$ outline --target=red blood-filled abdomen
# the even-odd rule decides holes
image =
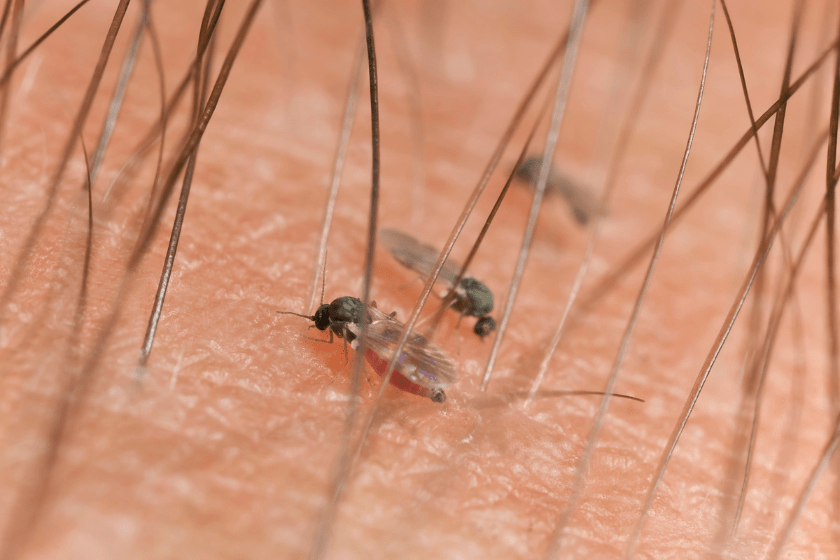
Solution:
[[[398,370],[394,370],[390,378],[390,383],[400,389],[413,394],[427,398],[432,398],[432,389],[421,386],[411,381],[401,374]],[[366,358],[376,373],[382,377],[386,374],[387,361],[383,359],[371,349],[366,349]]]

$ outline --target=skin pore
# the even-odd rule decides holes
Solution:
[[[170,289],[143,382],[136,381],[136,363],[175,213],[171,202],[147,254],[123,281],[149,198],[158,146],[133,181],[108,189],[146,131],[159,119],[161,94],[150,41],[146,39],[114,138],[93,191],[94,240],[82,328],[76,327],[87,231],[84,155],[77,148],[17,288],[0,312],[1,553],[7,558],[282,558],[307,556],[333,475],[350,387],[341,340],[326,345],[304,319],[275,314],[279,310],[309,313],[305,306],[347,85],[363,26],[360,3],[270,2],[262,6],[203,139]],[[516,395],[529,390],[586,248],[587,235],[558,197],[547,197],[512,320],[487,393],[479,389],[489,345],[448,312],[435,339],[458,363],[459,377],[443,406],[388,388],[339,504],[327,553],[330,558],[542,558],[570,491],[600,397],[545,397],[525,408]],[[522,96],[568,22],[571,4],[383,2],[376,22],[382,129],[382,193],[378,221],[441,247]],[[690,419],[649,513],[636,556],[645,558],[765,557],[830,435],[836,408],[827,395],[825,228],[821,228],[802,271],[770,367],[746,504],[735,539],[727,538],[740,481],[730,478],[732,456],[743,462],[742,378],[753,302],[745,306]],[[753,258],[762,221],[763,182],[752,143],[667,238],[616,388],[647,402],[613,400],[562,548],[570,558],[621,557],[667,438]],[[85,7],[15,72],[2,146],[5,206],[0,234],[0,278],[10,278],[32,223],[46,203],[47,188],[112,18],[112,3]],[[703,61],[709,4],[687,2],[679,13],[616,183],[583,295],[639,242],[661,226],[688,134]],[[555,163],[585,183],[599,154],[597,135],[613,82],[613,61],[631,10],[625,2],[606,0],[591,7]],[[594,306],[574,315],[543,384],[545,390],[603,390],[649,257]],[[329,243],[325,300],[360,295],[370,191],[370,116],[365,77]],[[718,12],[706,92],[681,198],[695,188],[749,127],[728,31]],[[779,98],[793,7],[782,1],[730,6],[756,115]],[[531,190],[515,184],[469,270],[494,291],[499,319],[529,209]],[[775,200],[780,208],[828,116],[832,54],[819,80],[817,117],[809,118],[814,91],[805,86],[789,104]],[[152,7],[169,96],[194,56],[203,4],[182,2]],[[821,479],[785,550],[790,558],[831,558],[839,552],[833,469]],[[372,294],[380,309],[405,321],[421,288],[381,247],[376,253]],[[795,79],[831,41],[837,15],[814,3],[805,11],[791,76]],[[94,148],[128,39],[140,13],[140,3],[129,10],[83,136],[89,153]],[[795,256],[825,191],[823,147],[785,238]],[[517,136],[452,254],[462,262],[516,157],[532,119]],[[51,1],[24,15],[19,45],[26,46],[71,6]],[[224,8],[214,66],[217,70],[244,13],[244,2]],[[625,86],[631,92],[662,7],[654,2],[638,31],[641,52]],[[767,266],[763,312],[765,323],[786,264],[777,246]],[[165,147],[170,155],[185,129],[187,105],[169,123]],[[362,381],[361,419],[370,414],[379,380]],[[772,126],[764,126],[761,150],[769,155]],[[425,179],[421,207],[414,206],[418,177]]]

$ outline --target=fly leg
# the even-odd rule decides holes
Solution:
[[[456,343],[456,355],[460,358],[460,344],[461,340],[460,329],[460,325],[465,315],[465,311],[461,311],[455,328],[457,334]]]
[[[329,340],[320,339],[320,338],[311,337],[299,334],[298,336],[305,339],[317,342],[326,343],[331,344],[334,339],[332,331],[330,329],[329,334]],[[313,325],[310,325],[309,329],[313,328],[317,328]]]
[[[342,374],[345,369],[347,369],[349,362],[348,344],[346,334],[343,338],[343,346],[345,359],[345,363],[341,370],[336,374],[327,386],[333,383],[337,377]],[[368,384],[373,392],[373,387],[370,378],[369,374],[365,368],[364,370],[365,376],[367,380]],[[375,302],[372,302],[372,306],[374,306]],[[331,334],[332,337],[332,331]]]

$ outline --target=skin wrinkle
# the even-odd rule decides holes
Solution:
[[[342,345],[310,341],[306,321],[275,317],[275,309],[300,311],[305,299],[344,95],[361,19],[358,5],[288,3],[293,40],[277,36],[270,17],[256,22],[204,139],[172,284],[144,386],[136,392],[130,382],[168,235],[157,235],[150,256],[141,263],[86,405],[61,450],[50,499],[29,544],[27,558],[295,557],[307,548],[339,439],[348,381]],[[330,553],[337,558],[435,557],[532,558],[543,555],[556,513],[562,508],[598,398],[537,399],[528,412],[490,400],[504,392],[526,390],[532,373],[575,272],[586,238],[561,204],[547,201],[490,396],[478,395],[478,380],[488,348],[461,326],[458,381],[443,408],[390,389],[339,510]],[[739,247],[747,205],[757,170],[754,153],[742,155],[698,208],[668,238],[618,390],[647,399],[645,404],[614,400],[565,546],[576,557],[613,557],[621,552],[655,463],[698,365],[705,354],[750,256]],[[556,38],[568,8],[541,2],[528,9],[446,3],[442,55],[453,45],[473,76],[447,72],[417,38],[419,4],[399,3],[422,86],[427,165],[424,241],[442,242],[525,85]],[[64,236],[84,167],[77,153],[53,216],[0,331],[0,438],[0,521],[5,525],[56,402],[63,346],[78,291],[78,267],[69,266],[62,301],[46,301],[65,243],[84,249],[78,216],[68,242]],[[607,272],[661,217],[681,152],[697,84],[679,76],[680,57],[699,56],[708,23],[705,6],[686,6],[674,34],[678,46],[666,56],[609,212],[591,275]],[[644,531],[637,558],[699,557],[715,533],[715,511],[738,401],[741,330],[723,354],[680,443]],[[3,194],[29,187],[27,196],[15,195],[2,217],[0,276],[5,278],[44,192],[39,149],[19,160],[12,151],[47,130],[48,177],[73,113],[44,84],[61,90],[69,107],[76,107],[111,14],[85,7],[52,39],[25,104],[11,98]],[[633,273],[569,333],[551,363],[545,389],[600,389],[639,278]],[[369,173],[369,117],[361,102],[329,247],[326,298],[359,294]],[[592,68],[605,67],[623,12],[608,2],[591,12],[560,147],[558,164],[585,171],[596,117],[609,86]],[[379,52],[383,108],[383,226],[401,227],[411,214],[405,193],[413,174],[407,114],[396,54]],[[687,180],[691,185],[725,152],[747,123],[727,36],[719,35],[713,48],[709,87]],[[771,6],[731,6],[755,108],[762,112],[777,94],[790,6],[780,2]],[[143,193],[154,170],[146,170],[130,185],[108,223],[97,223],[88,318],[96,326],[106,316],[146,203]],[[768,505],[785,514],[828,435],[823,322],[805,320],[808,376],[801,439],[784,501]],[[156,81],[146,45],[95,192],[94,212],[103,215],[102,195],[138,138],[156,118]],[[513,190],[470,270],[503,298],[527,210],[528,192]],[[153,10],[167,65],[167,83],[175,83],[193,51],[202,5],[163,6]],[[829,558],[838,554],[829,536],[828,484],[822,483],[788,547],[792,557]],[[404,319],[418,291],[379,249],[372,292],[380,307]],[[768,486],[783,426],[772,418],[760,434],[751,494],[776,491]],[[784,419],[795,348],[781,340],[765,409]],[[762,514],[747,497],[739,555],[760,558],[778,525],[755,526]],[[799,280],[804,317],[821,317],[822,265],[816,258]],[[23,45],[63,13],[48,2],[22,32]],[[797,154],[804,103],[790,103],[786,139]],[[244,7],[228,4],[219,49],[223,53]],[[805,14],[800,65],[816,50],[807,38],[817,19]],[[443,345],[455,356],[454,317],[443,321]],[[782,182],[798,168],[785,143],[780,170]],[[108,101],[98,97],[87,134],[97,131]],[[371,403],[371,389],[363,382],[362,417]],[[106,71],[105,92],[116,77],[116,63]],[[294,83],[287,83],[283,65],[293,66]],[[469,248],[459,243],[453,255],[461,260]],[[805,193],[808,216],[816,190]],[[466,241],[479,229],[470,221]]]

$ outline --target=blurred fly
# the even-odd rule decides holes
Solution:
[[[362,323],[367,323],[367,347],[365,357],[377,374],[384,377],[388,363],[404,328],[402,323],[375,308],[375,304],[366,307],[360,299],[345,295],[334,300],[329,304],[322,304],[312,316],[289,312],[277,312],[303,317],[312,321],[317,329],[330,332],[330,343],[334,335],[346,341],[354,350],[358,349]],[[411,332],[390,378],[391,384],[404,391],[430,399],[434,402],[441,403],[445,402],[445,394],[442,388],[453,383],[457,377],[455,365],[444,352],[422,335]]]
[[[459,286],[455,288],[455,283],[461,268],[459,264],[450,259],[445,262],[438,279],[451,290],[454,288],[454,299],[451,307],[459,313],[477,318],[473,331],[482,338],[496,329],[495,320],[488,315],[493,309],[494,302],[492,293],[483,283],[469,276],[462,278]],[[432,272],[440,251],[422,243],[411,236],[393,229],[380,229],[379,239],[401,265],[428,277]]]
[[[575,219],[580,225],[584,226],[595,216],[600,212],[599,203],[591,191],[552,167],[549,172],[546,187],[546,193],[560,195],[565,201]],[[542,159],[534,157],[524,161],[515,172],[517,177],[533,186],[538,178]]]

